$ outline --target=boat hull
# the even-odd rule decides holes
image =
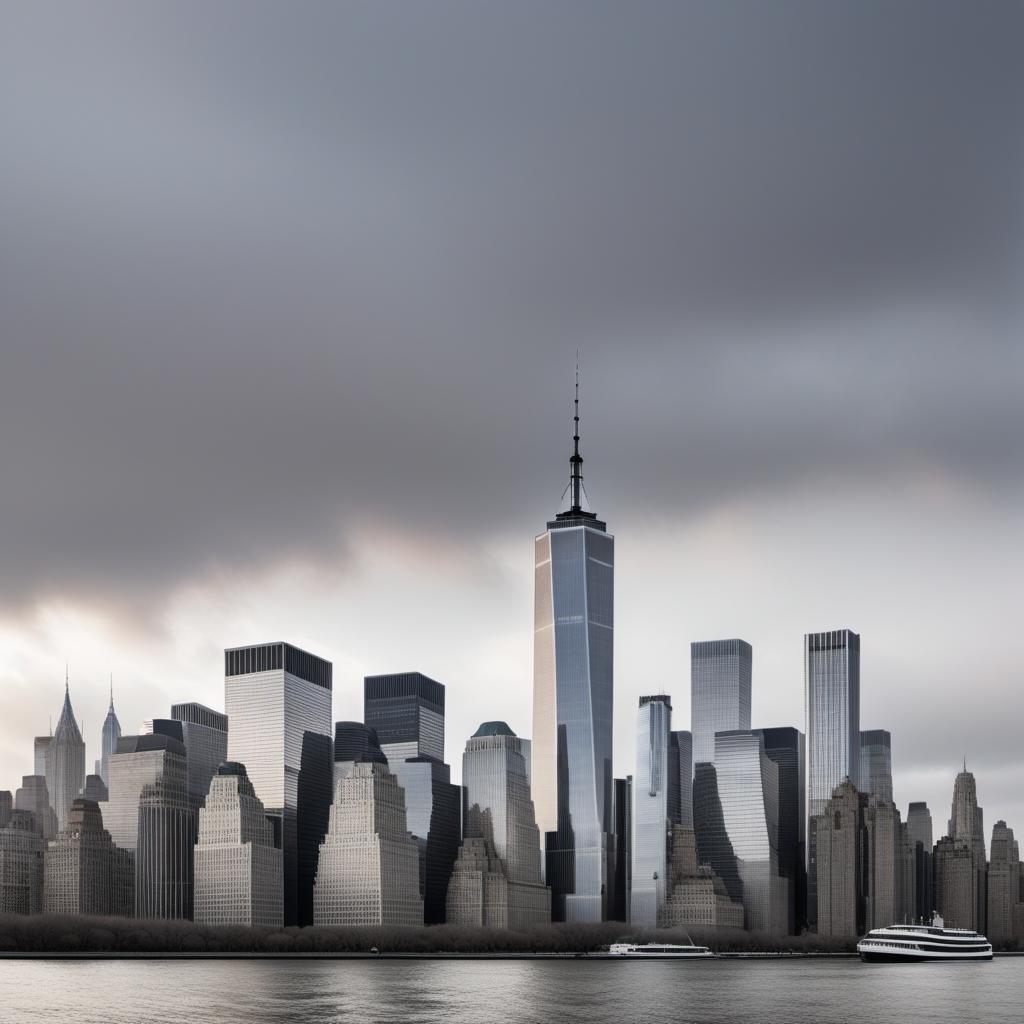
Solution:
[[[862,962],[885,963],[933,962],[968,961],[990,961],[994,958],[992,952],[960,952],[938,953],[923,953],[918,951],[896,952],[875,952],[859,951]]]

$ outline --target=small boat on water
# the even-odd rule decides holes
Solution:
[[[864,962],[914,962],[939,961],[992,960],[994,951],[985,936],[970,930],[945,928],[941,918],[936,915],[931,925],[917,925],[897,924],[873,930],[858,942],[857,951]]]
[[[609,946],[608,955],[613,957],[637,959],[702,959],[715,958],[716,954],[707,947],[695,945],[614,943]]]

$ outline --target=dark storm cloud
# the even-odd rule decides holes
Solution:
[[[3,349],[0,382],[3,599],[16,604],[48,590],[160,588],[205,566],[310,553],[368,518],[428,530],[534,529],[556,502],[564,467],[573,350],[583,346],[587,458],[606,505],[669,501],[684,514],[710,502],[845,466],[867,478],[914,464],[990,489],[1020,478],[1020,270],[1024,13],[1013,4],[403,4],[177,5],[11,6],[0,46]]]

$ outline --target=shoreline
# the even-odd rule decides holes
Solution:
[[[119,952],[86,951],[82,952],[0,952],[0,960],[454,960],[507,960],[610,961],[637,962],[637,958],[598,952],[571,953],[567,952],[450,952],[238,952],[200,951],[178,952]],[[711,959],[729,960],[752,959],[850,959],[859,957],[856,952],[725,952],[714,957],[695,960],[701,963]],[[662,962],[682,960],[677,957],[651,956],[645,959]]]

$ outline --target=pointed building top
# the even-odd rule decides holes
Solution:
[[[78,723],[75,718],[70,700],[68,681],[66,677],[65,696],[54,739],[58,743],[69,740],[76,740],[81,743],[81,734]]]
[[[580,436],[579,425],[579,351],[577,350],[575,378],[573,427],[573,450],[570,459],[570,480],[563,495],[569,494],[570,505],[567,510],[556,515],[556,522],[560,521],[562,525],[581,525],[581,523],[568,521],[586,521],[586,525],[592,525],[604,531],[605,525],[598,520],[595,513],[583,510],[582,501],[586,494],[583,482],[583,458],[579,449]]]
[[[113,695],[112,676],[112,672],[110,675],[110,694],[109,711],[112,712],[114,711]]]

